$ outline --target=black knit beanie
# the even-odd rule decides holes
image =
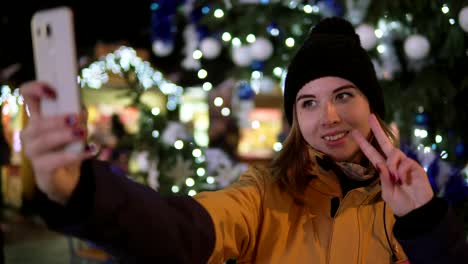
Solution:
[[[377,79],[373,65],[367,53],[361,46],[359,37],[355,32],[354,28],[348,21],[335,17],[324,19],[313,28],[308,37],[293,58],[289,66],[285,82],[284,97],[284,111],[289,124],[292,125],[293,115],[293,105],[295,102],[298,91],[306,84],[311,81],[322,77],[331,76],[340,77],[350,81],[357,86],[367,98],[372,112],[382,118],[385,116],[385,110],[382,89]]]

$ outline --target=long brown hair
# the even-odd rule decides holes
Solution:
[[[309,163],[316,161],[309,156],[308,145],[300,131],[296,115],[295,110],[293,112],[293,122],[290,131],[283,144],[283,148],[273,160],[270,165],[271,175],[278,184],[281,189],[289,193],[297,203],[303,201],[303,193],[310,179],[311,179],[306,168],[312,165]],[[378,115],[377,118],[382,128],[395,146],[399,146],[399,142],[390,126],[384,122]],[[377,141],[371,132],[372,137],[369,139],[372,145],[384,156],[383,152]],[[368,166],[373,166],[368,162],[367,162]],[[293,104],[293,110],[296,107]]]

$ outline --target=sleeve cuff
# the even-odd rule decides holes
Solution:
[[[393,229],[395,237],[403,240],[415,238],[422,235],[427,233],[436,228],[441,222],[444,218],[447,213],[448,209],[448,205],[446,201],[440,198],[434,196],[430,201],[421,207],[416,209],[404,216],[400,217],[396,216],[396,221]]]
[[[94,178],[95,176],[93,172],[91,159],[83,162],[81,169],[81,175],[78,184],[69,200],[65,206],[63,206],[50,200],[43,192],[39,191],[38,190],[36,199],[38,205],[39,213],[50,228],[55,229],[65,225],[73,224],[82,222],[88,216],[92,213],[94,204],[96,188]]]

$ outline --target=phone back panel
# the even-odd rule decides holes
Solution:
[[[40,11],[33,16],[31,23],[31,27],[35,65],[36,75],[37,80],[45,82],[49,84],[57,90],[57,100],[42,100],[41,110],[43,115],[52,115],[68,113],[79,113],[81,109],[80,95],[77,80],[77,64],[72,11],[65,7],[58,8]]]
[[[31,29],[33,45],[36,79],[44,82],[50,85],[56,89],[57,98],[55,100],[49,99],[41,99],[41,114],[47,116],[73,113],[77,114],[81,112],[81,99],[78,85],[77,68],[77,64],[72,11],[66,7],[60,7],[58,8],[43,10],[35,13],[31,21]],[[82,151],[84,146],[82,142],[74,142],[66,146],[66,151],[78,153]]]

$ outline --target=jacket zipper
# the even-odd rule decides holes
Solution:
[[[340,199],[340,202],[332,221],[332,226],[329,238],[329,243],[327,257],[326,263],[330,264],[331,250],[333,242],[334,231],[335,227],[335,220],[339,213],[343,202],[346,198],[353,190],[352,190],[348,192],[343,199]],[[359,260],[360,252],[358,252],[358,262]],[[367,198],[361,203],[363,203],[369,198]],[[358,230],[358,231],[360,235],[360,230]],[[359,204],[358,208],[358,210],[360,206]],[[356,216],[359,217],[359,214]],[[359,209],[358,212],[356,213],[359,213]]]
[[[334,217],[333,217],[331,230],[329,239],[329,243],[327,257],[326,263],[330,264],[331,252],[332,245],[335,221],[336,214],[338,213],[339,208],[338,206],[337,212]],[[340,204],[341,206],[341,201]]]

